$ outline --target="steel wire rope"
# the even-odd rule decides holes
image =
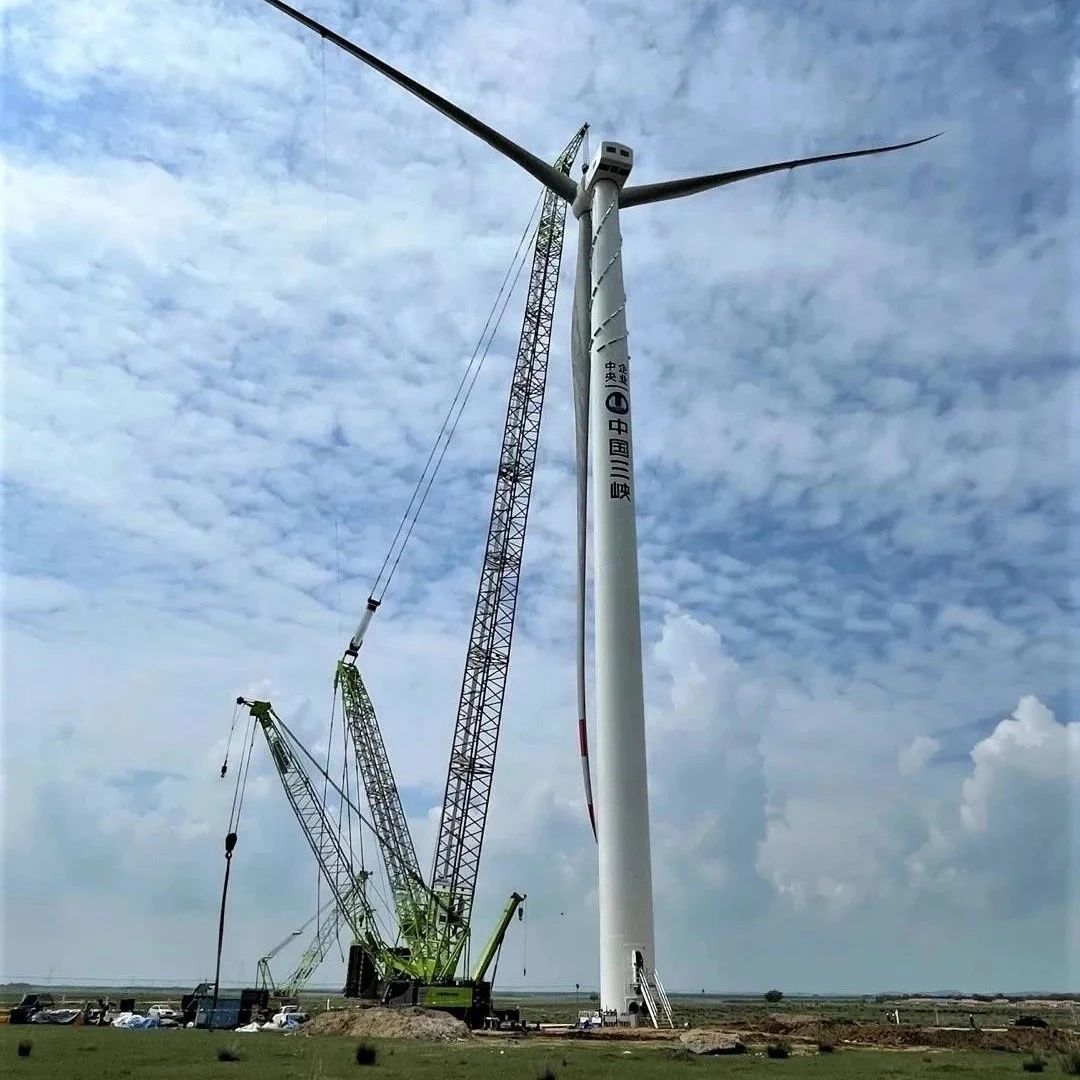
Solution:
[[[344,815],[348,854],[350,868],[356,867],[355,860],[352,831],[352,813],[345,814],[345,800],[339,800],[338,813],[338,832],[342,832],[342,820]],[[343,745],[342,772],[342,787],[348,794],[349,788],[348,755],[348,732],[347,725],[343,722],[341,726]],[[335,937],[340,957],[343,963],[345,958],[341,947],[340,934]]]
[[[504,937],[499,943],[497,947],[490,980],[492,986],[496,985],[497,972],[503,946],[505,939],[505,934]]]
[[[241,764],[238,770],[230,810],[229,823],[224,845],[225,865],[219,913],[219,921],[216,947],[214,989],[210,1015],[208,1019],[208,1031],[213,1029],[219,995],[221,962],[222,956],[227,898],[231,872],[231,862],[238,836],[238,830],[254,743],[256,720],[252,718],[251,735],[246,748],[242,753]]]
[[[343,583],[341,571],[340,530],[340,509],[338,503],[336,478],[339,471],[339,459],[337,433],[337,409],[335,415],[330,444],[332,481],[330,487],[330,505],[334,529],[334,553],[335,607],[338,619],[338,633],[342,632],[343,612]],[[321,50],[320,54],[322,105],[322,175],[321,179],[323,219],[323,254],[326,267],[330,266],[330,226],[328,160],[328,89],[326,69],[326,38],[321,38]],[[334,336],[332,334],[328,347],[328,351],[332,364]]]
[[[362,786],[359,769],[359,763],[355,752],[352,758],[353,763],[354,783],[355,790],[357,794],[357,800],[359,803],[360,793],[365,790]],[[361,866],[365,865],[365,856],[363,839],[364,835],[362,824],[358,823],[357,833],[358,831],[360,854],[360,862]]]
[[[322,806],[326,810],[327,794],[327,787],[329,780],[329,772],[331,752],[336,715],[337,696],[335,693],[332,697],[329,728],[327,739],[326,760],[325,768],[320,770],[323,777]],[[317,865],[316,886],[316,912],[321,907],[321,885],[322,875],[320,869]]]
[[[527,976],[527,938],[528,914],[525,910],[521,918],[522,926],[522,968],[523,978]]]
[[[290,742],[303,755],[346,802],[352,811],[362,823],[366,825],[381,846],[385,847],[386,839],[366,816],[361,812],[359,808],[321,767],[318,761],[278,714],[273,712],[274,721]],[[376,928],[383,940],[387,939],[378,912],[372,907]],[[425,892],[429,891],[427,885],[419,875],[406,871]],[[392,909],[376,883],[375,889],[376,894],[388,910]],[[254,740],[254,727],[252,737]]]
[[[240,705],[234,704],[232,717],[227,738],[227,743],[224,757],[220,772],[220,778],[224,778],[227,772],[229,756],[231,749],[231,745],[237,720],[240,712]]]
[[[366,891],[366,886],[370,881],[373,890],[385,910],[386,917],[391,919],[396,930],[393,941],[396,946],[401,941],[401,929],[396,916],[396,907],[383,891],[380,883],[380,879],[373,870],[363,883]],[[377,924],[379,929],[379,935],[385,943],[387,936],[384,928],[381,924]],[[374,915],[378,918],[380,913],[373,904],[371,908]],[[385,876],[385,870],[379,865],[379,873]],[[386,884],[387,891],[391,892],[388,878]]]
[[[469,385],[448,435],[444,442],[440,453],[404,539],[392,566],[381,593],[376,599],[381,601],[384,597],[402,556],[419,518],[419,513],[423,508],[461,418],[470,398],[485,360],[498,330],[516,285],[528,259],[523,257],[518,264],[510,289],[505,293],[495,326],[493,326],[479,363],[473,370]]]
[[[350,865],[355,863],[352,830],[352,813],[345,813],[345,801],[340,799],[338,811],[338,827],[341,832],[343,819],[347,837]],[[343,722],[341,726],[343,748],[342,767],[342,787],[347,795],[351,788],[348,766],[349,736],[347,723]]]
[[[537,199],[472,353],[460,380],[395,533],[369,594],[372,599],[382,602],[439,469],[449,443],[452,439],[479,372],[485,360],[525,261],[522,252],[525,244],[536,231],[532,223],[543,203],[543,193]],[[512,274],[513,280],[504,300],[503,295]],[[468,388],[459,409],[458,403],[468,382]],[[498,318],[492,327],[492,321],[498,310]],[[388,565],[391,569],[384,582]]]
[[[239,800],[236,806],[235,819],[233,823],[233,832],[238,830],[246,789],[255,738],[256,722],[252,721],[250,738],[242,761],[243,779],[240,788]]]
[[[273,716],[276,724],[288,738],[290,742],[321,773],[321,768],[318,762],[304,744],[297,737],[281,717],[274,711]],[[363,813],[351,799],[347,799],[350,808],[357,817],[369,830],[381,847],[386,847],[387,839]],[[426,893],[432,891],[420,875],[406,868],[406,875],[412,879]],[[334,781],[327,776],[329,782],[344,799],[344,794]]]

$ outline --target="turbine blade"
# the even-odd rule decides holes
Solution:
[[[917,145],[938,137],[940,132],[934,135],[898,144],[791,160],[743,169],[650,184],[626,187],[619,194],[619,207],[623,208],[677,198],[774,172],[825,162],[881,154]]]
[[[579,737],[586,805],[595,840],[596,828],[588,748],[586,698],[586,605],[588,482],[588,453],[591,346],[591,256],[592,234],[591,211],[587,210],[578,219],[578,243],[571,326],[571,361],[575,422],[577,518],[576,667]]]
[[[568,202],[572,202],[577,192],[577,187],[569,177],[452,103],[358,46],[280,0],[265,1],[357,59],[381,73],[504,155]]]

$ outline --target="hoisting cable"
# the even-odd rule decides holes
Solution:
[[[351,813],[345,813],[345,800],[339,800],[337,826],[340,835],[344,830],[347,840],[346,844],[350,868],[355,866],[352,825],[353,817]],[[348,793],[350,789],[348,752],[348,726],[343,720],[341,727],[343,746],[342,771],[342,787]],[[339,934],[337,944],[341,961],[346,961],[341,946]],[[359,866],[363,867],[362,860]]]
[[[224,778],[227,772],[228,766],[229,755],[235,727],[240,710],[239,704],[235,704],[227,738],[227,743],[223,762],[220,772],[220,778]]]
[[[384,585],[382,595],[384,595],[392,579],[424,505],[458,424],[476,383],[483,361],[486,357],[512,295],[513,290],[524,268],[526,259],[518,263],[510,289],[505,293],[497,320],[489,338],[480,362],[475,368],[460,407],[441,449],[439,455],[403,541]]]
[[[526,917],[527,913],[523,905],[519,910],[519,919],[522,923],[522,970],[523,978],[527,976],[527,927],[528,925]]]
[[[287,738],[289,748],[298,750],[316,771],[345,803],[361,822],[369,828],[381,844],[385,844],[385,839],[374,826],[361,812],[353,801],[328,773],[324,771],[320,763],[275,711],[271,707],[270,712],[275,725]],[[379,920],[379,912],[373,911],[376,918],[376,928],[383,939],[387,936],[384,928]],[[250,707],[255,703],[240,697],[238,703]],[[427,891],[427,886],[417,874],[414,879]],[[376,890],[377,894],[387,908],[391,909],[385,898]],[[252,734],[252,747],[254,742],[255,726],[253,721]],[[233,845],[235,847],[235,834],[231,833]],[[250,746],[247,758],[250,762]]]
[[[455,409],[475,366],[486,336],[490,347],[489,329],[509,279],[532,229],[532,224],[542,201],[542,197],[537,200],[510,264],[505,274],[470,359],[462,375],[425,463],[370,592],[374,598],[381,600],[389,583],[389,576],[383,582],[383,577],[391,563],[397,544],[413,513],[415,504],[422,491],[428,471],[439,450],[442,441],[449,427],[451,437],[456,424],[453,418]],[[487,352],[485,347],[481,363]]]
[[[241,764],[237,774],[230,811],[228,830],[224,842],[225,865],[220,907],[215,969],[214,990],[210,1015],[208,1019],[208,1030],[213,1030],[220,987],[220,972],[222,955],[227,897],[230,878],[232,856],[238,839],[238,830],[254,742],[255,730],[255,721],[252,717],[251,737],[242,753]],[[234,712],[233,725],[240,703],[238,699]],[[220,776],[224,777],[226,769],[224,765]]]
[[[329,199],[328,160],[328,101],[326,63],[326,37],[320,37],[321,99],[321,138],[322,142],[321,181],[323,220],[323,256],[326,267],[331,263],[331,241]],[[333,519],[334,532],[335,582],[336,587],[335,608],[338,618],[338,632],[341,633],[341,622],[343,610],[340,537],[340,515],[337,495],[338,457],[338,414],[336,409],[330,441],[330,507]],[[336,335],[330,338],[331,360]]]
[[[317,772],[323,772],[318,761],[278,714],[271,707],[270,712],[276,727],[287,737],[290,747],[298,750]],[[328,774],[323,773],[329,784],[345,802],[361,823],[368,828],[383,850],[387,847],[387,839],[363,813]],[[420,875],[406,868],[406,874],[426,895],[431,893],[430,888]],[[446,899],[434,897],[436,903],[446,915],[450,914]],[[389,910],[390,906],[376,885],[376,893]],[[245,699],[238,699],[241,704],[249,707],[254,703]],[[384,938],[387,936],[380,925],[379,929]],[[251,740],[254,741],[254,726]],[[374,912],[377,918],[379,912]]]
[[[327,784],[329,777],[329,772],[332,742],[336,716],[337,695],[333,694],[331,705],[329,730],[327,738],[326,765],[321,771],[323,778],[322,804],[325,808],[327,801]],[[321,888],[322,874],[317,866],[316,885],[316,910],[320,910],[321,902]]]
[[[528,251],[525,246],[540,225],[534,224],[543,202],[543,192],[534,206],[466,367],[461,377],[373,584],[370,589],[365,613],[345,653],[355,657],[372,616],[381,603],[399,564],[441,465],[498,330],[515,286],[528,259]]]
[[[355,867],[356,863],[353,849],[352,828],[352,816],[350,812],[346,817],[348,858],[351,867]],[[348,791],[348,771],[347,762],[343,762],[343,785]],[[342,949],[339,935],[337,939],[337,944],[340,957],[343,963],[346,958]],[[341,803],[339,803],[339,834],[341,831]],[[362,861],[359,867],[363,868]]]
[[[351,813],[346,813],[346,800],[339,800],[337,827],[340,834],[344,829],[347,839],[347,847],[350,863],[355,863],[354,854],[352,827],[353,817]],[[348,796],[351,788],[349,769],[349,735],[348,726],[343,720],[341,727],[343,748],[342,769],[342,787]],[[359,790],[356,795],[359,799]]]
[[[328,783],[346,802],[350,809],[362,824],[367,827],[384,850],[388,845],[388,840],[336,783],[333,779],[327,776]],[[299,751],[317,771],[321,771],[319,763],[278,714],[274,711],[273,715],[275,723],[288,738],[290,745]],[[421,876],[406,868],[405,872],[427,895],[431,892],[430,887]],[[444,911],[447,910],[445,899],[442,903]]]

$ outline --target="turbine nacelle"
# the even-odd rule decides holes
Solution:
[[[620,189],[624,186],[633,166],[633,150],[623,144],[605,140],[599,146],[584,176],[583,184],[587,191],[598,179],[611,180]]]

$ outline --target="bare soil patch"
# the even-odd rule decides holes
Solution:
[[[918,1048],[986,1050],[1024,1052],[1039,1048],[1045,1050],[1063,1050],[1075,1040],[1074,1034],[1062,1030],[1013,1028],[998,1030],[987,1030],[864,1023],[846,1023],[823,1020],[804,1021],[775,1018],[759,1026],[770,1036],[781,1035],[791,1038],[813,1040],[824,1039],[835,1044],[887,1049]]]

